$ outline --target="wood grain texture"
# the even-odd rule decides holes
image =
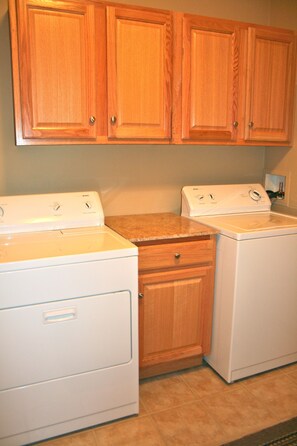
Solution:
[[[139,288],[144,297],[140,302],[140,318],[139,322],[140,332],[140,367],[150,366],[156,364],[193,356],[200,356],[204,350],[204,326],[211,315],[204,313],[209,307],[204,303],[209,297],[207,293],[209,288],[207,282],[211,280],[212,272],[212,266],[179,270],[146,274],[141,274],[139,278]]]
[[[18,145],[99,144],[155,144],[251,145],[291,146],[296,55],[295,32],[265,26],[154,9],[92,0],[9,0],[16,139]],[[96,116],[96,125],[89,126],[90,116]],[[111,126],[110,117],[116,116],[116,124]],[[250,129],[248,122],[255,122]],[[232,125],[238,121],[238,128]]]
[[[106,29],[106,8],[104,4],[99,3],[95,5],[95,38],[94,42],[95,48],[95,66],[96,86],[95,90],[96,96],[96,139],[99,143],[100,139],[102,142],[106,141],[107,129],[107,77],[106,62],[107,58]]]
[[[184,48],[182,78],[182,138],[193,140],[210,140],[214,141],[221,140],[230,141],[236,139],[237,127],[232,124],[238,120],[237,112],[238,106],[238,83],[239,49],[238,28],[233,22],[213,20],[185,14],[183,22],[183,42]]]
[[[203,355],[209,353],[211,340],[214,280],[216,249],[215,239],[212,235],[210,240],[199,240],[187,242],[154,244],[139,247],[139,290],[141,297],[139,301],[139,342],[140,376],[151,376],[155,374],[186,367],[200,360]],[[176,260],[176,252],[181,256]]]
[[[139,246],[139,271],[154,269],[164,268],[181,267],[198,264],[211,264],[213,261],[213,251],[215,242],[214,239],[206,240],[178,243],[159,244],[148,246]]]
[[[182,133],[182,81],[183,83],[182,74],[183,46],[183,13],[177,12],[173,12],[173,49],[174,47],[173,56],[173,77],[172,100],[172,142],[179,145],[182,141],[181,137]]]
[[[17,14],[15,0],[9,0],[9,10],[10,32],[11,49],[12,65],[13,89],[14,110],[15,124],[15,135],[17,144],[22,144],[23,139],[22,130],[21,100],[20,83],[19,63],[18,48],[19,50],[18,39]]]
[[[246,140],[257,141],[269,141],[289,143],[291,138],[294,92],[296,40],[292,32],[279,32],[272,29],[265,29],[250,27],[248,33],[248,66],[245,133]]]
[[[94,6],[68,2],[44,2],[40,0],[18,1],[19,54],[21,93],[22,133],[24,138],[96,138],[96,126],[89,123],[90,116],[96,116],[95,85]]]
[[[175,359],[168,361],[140,368],[139,375],[140,379],[142,379],[154,376],[163,374],[170,373],[193,367],[196,367],[202,364],[203,360],[203,356],[202,355],[197,355],[179,359],[175,360]]]
[[[171,38],[172,29],[170,13],[164,13],[153,11],[142,11],[126,8],[107,7],[108,50],[108,138],[144,138],[169,139],[171,135]],[[111,122],[111,117],[115,117],[116,122]]]

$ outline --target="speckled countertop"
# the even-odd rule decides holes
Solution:
[[[111,216],[105,218],[105,224],[117,232],[125,238],[135,243],[159,240],[173,239],[182,238],[213,235],[219,232],[214,229],[184,217],[182,217],[172,213],[158,213],[154,214],[127,215],[121,216]]]

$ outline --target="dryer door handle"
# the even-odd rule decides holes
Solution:
[[[76,308],[63,308],[61,309],[57,309],[44,312],[43,313],[43,322],[46,324],[61,322],[72,320],[77,318],[77,312]]]

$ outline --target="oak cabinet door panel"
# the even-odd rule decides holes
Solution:
[[[237,121],[238,71],[238,31],[234,25],[228,22],[207,20],[198,17],[185,15],[183,26],[183,58],[182,81],[182,138],[193,140],[214,140],[231,141],[236,139]]]
[[[63,2],[57,1],[45,2],[38,0],[18,1],[19,55],[21,94],[22,132],[24,138],[95,138],[96,134],[95,70],[94,27],[94,7],[79,3]]]
[[[291,133],[293,109],[293,97],[295,64],[294,49],[294,38],[293,33],[285,33],[254,28],[250,28],[248,32],[248,86],[247,91],[246,114],[245,136],[246,140],[257,141],[276,141],[288,143],[291,137]]]
[[[169,13],[141,11],[131,9],[108,7],[107,23],[108,35],[108,134],[109,138],[138,138],[169,139],[171,134],[170,124],[171,102],[171,17]]]
[[[139,275],[139,288],[143,296],[140,302],[140,318],[139,322],[140,330],[140,367],[146,367],[155,365],[159,363],[171,361],[196,355],[197,356],[208,352],[209,346],[212,304],[213,268],[209,266],[181,270],[144,274]]]

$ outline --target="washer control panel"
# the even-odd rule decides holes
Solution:
[[[229,185],[213,185],[191,186],[185,186],[182,190],[182,216],[188,216],[217,215],[221,214],[269,211],[271,207],[271,202],[266,192],[261,184],[233,184]]]

